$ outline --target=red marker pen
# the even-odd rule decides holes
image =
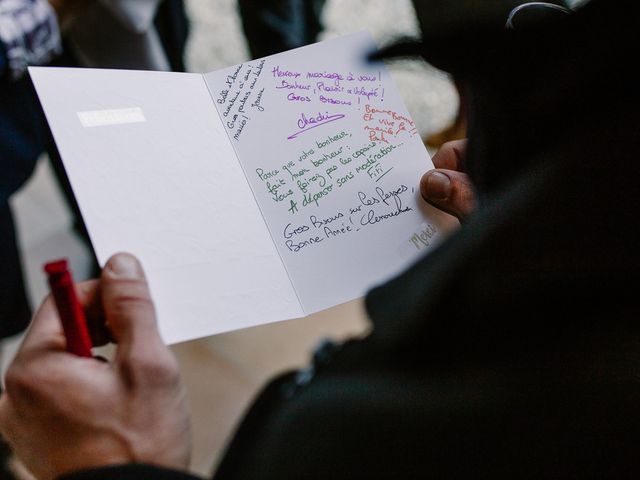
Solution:
[[[92,357],[92,344],[88,330],[84,313],[75,293],[74,283],[70,272],[68,268],[68,261],[64,259],[48,263],[43,267],[47,274],[50,286],[62,324],[67,343],[67,351],[82,357]]]

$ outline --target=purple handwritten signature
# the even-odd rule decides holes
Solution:
[[[346,116],[343,114],[332,114],[334,115],[323,114],[319,112],[318,115],[307,117],[303,112],[297,122],[297,125],[300,130],[289,136],[286,138],[289,140],[296,138],[300,134],[317,127],[343,118]]]

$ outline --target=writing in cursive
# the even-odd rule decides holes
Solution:
[[[319,112],[317,115],[307,117],[303,112],[297,121],[297,125],[300,130],[286,138],[289,140],[296,138],[298,135],[316,127],[344,118],[346,116],[343,114],[332,114],[334,115],[323,114]]]

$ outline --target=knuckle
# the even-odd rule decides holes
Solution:
[[[149,300],[150,296],[146,280],[138,278],[127,278],[125,279],[119,279],[111,285],[113,289],[115,297],[116,296],[137,298]]]
[[[40,382],[39,376],[30,374],[25,368],[13,365],[15,366],[10,366],[5,375],[5,388],[8,395],[15,398],[21,398],[32,397],[33,395],[38,389]]]
[[[114,293],[111,303],[114,313],[124,313],[133,310],[148,310],[154,308],[146,283],[138,280],[122,281]]]
[[[10,367],[5,374],[4,383],[6,391],[11,394],[14,391],[19,390],[22,382],[21,377],[14,367]]]
[[[156,386],[170,386],[179,383],[180,379],[179,369],[176,360],[170,355],[139,355],[133,354],[129,358],[125,366],[127,375],[135,385]]]
[[[122,296],[124,297],[119,297],[112,302],[110,306],[110,313],[119,317],[132,316],[136,316],[141,313],[149,311],[153,309],[153,305],[149,299],[135,296]]]

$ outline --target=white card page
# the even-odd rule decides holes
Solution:
[[[149,281],[163,338],[172,343],[257,324],[304,316],[299,303],[209,95],[201,74],[83,69],[35,68],[30,70],[61,155],[100,264],[117,252],[128,251],[141,259]],[[87,121],[102,124],[87,127]]]
[[[245,327],[304,316],[363,295],[369,288],[395,274],[438,243],[457,221],[425,204],[418,196],[418,179],[432,165],[416,129],[384,66],[364,62],[374,45],[369,34],[363,33],[324,42],[203,75],[160,72],[55,68],[29,68],[101,265],[114,253],[128,250],[143,261],[157,308],[161,333],[168,344]]]

